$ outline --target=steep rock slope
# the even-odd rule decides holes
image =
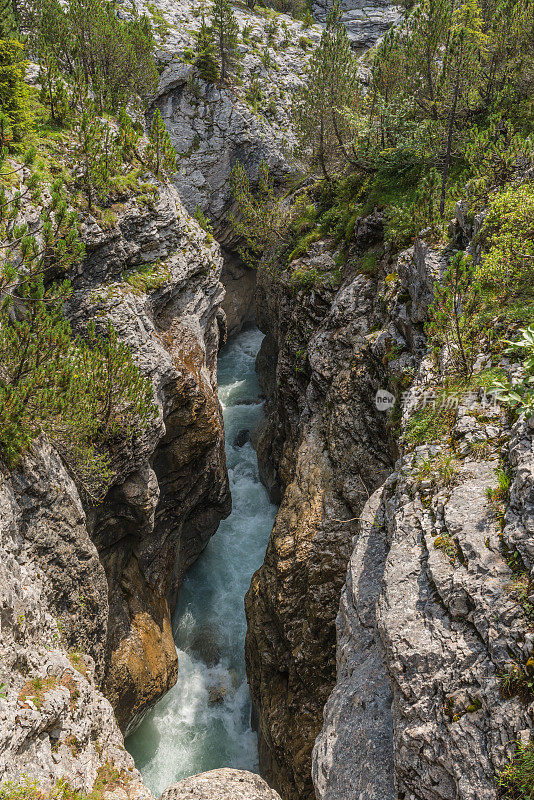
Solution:
[[[80,494],[55,450],[41,437],[19,468],[1,474],[3,563],[0,680],[6,685],[0,695],[1,778],[20,781],[25,774],[46,788],[65,777],[73,787],[87,792],[112,769],[121,799],[151,798],[124,749],[120,728],[127,731],[176,680],[178,664],[169,618],[183,575],[230,508],[221,413],[217,397],[216,360],[220,334],[225,335],[219,248],[186,213],[173,186],[157,184],[147,203],[128,196],[114,207],[115,225],[106,227],[86,213],[81,230],[88,254],[72,279],[74,292],[66,310],[76,331],[83,331],[91,321],[99,329],[111,321],[120,339],[128,344],[139,367],[152,380],[158,413],[143,432],[124,435],[112,444],[113,482],[103,501],[96,503],[86,493]]]
[[[222,305],[227,315],[229,333],[236,333],[243,324],[254,320],[255,271],[248,268],[238,256],[236,241],[227,217],[233,203],[230,185],[231,172],[238,160],[245,167],[251,180],[256,180],[260,163],[264,160],[276,182],[296,172],[298,167],[292,152],[296,142],[292,128],[291,109],[293,92],[301,84],[309,56],[320,37],[320,28],[315,25],[307,27],[291,17],[266,8],[232,7],[239,26],[239,62],[235,79],[228,85],[205,82],[192,64],[196,50],[195,32],[200,26],[203,13],[209,17],[209,9],[202,11],[191,1],[178,4],[162,0],[149,4],[139,0],[137,6],[153,16],[160,46],[157,55],[164,68],[149,113],[159,108],[179,158],[176,172],[171,178],[190,214],[199,208],[209,216],[224,256],[222,280],[228,291]]]
[[[62,621],[66,616],[76,624],[78,640],[82,643],[104,639],[107,620],[107,597],[105,576],[95,547],[87,533],[84,513],[76,488],[57,455],[45,440],[41,438],[15,474],[2,476],[0,484],[0,620],[2,643],[0,658],[0,674],[3,685],[0,695],[0,778],[18,783],[23,775],[38,782],[43,789],[50,788],[62,777],[79,790],[89,791],[101,775],[112,770],[118,786],[126,787],[128,800],[152,800],[123,745],[123,741],[110,705],[97,688],[95,677],[95,662],[89,654],[65,646]],[[58,618],[60,609],[48,601],[51,593],[57,601],[74,610]],[[84,588],[85,602],[94,613],[89,615],[76,605]],[[50,570],[52,548],[55,555],[55,579]]]
[[[431,361],[423,360],[414,384],[403,398],[401,432],[406,436],[418,411],[427,405],[451,427],[443,444],[406,444],[390,478],[368,501],[359,521],[337,620],[337,682],[324,710],[324,725],[316,743],[313,758],[313,775],[317,798],[331,800],[352,797],[386,800],[407,797],[422,800],[495,800],[498,796],[496,777],[513,754],[517,740],[528,743],[532,726],[528,697],[507,688],[503,676],[512,675],[531,658],[533,642],[528,603],[520,588],[532,566],[528,531],[532,529],[533,434],[521,420],[511,429],[500,409],[477,387],[447,406],[428,391],[433,379]],[[512,471],[511,502],[501,524],[501,506],[495,502],[496,471],[504,460]],[[416,275],[418,262],[407,252],[398,264]],[[489,359],[482,353],[477,366],[479,373],[489,366]],[[523,565],[509,556],[515,551],[521,554]]]
[[[391,25],[397,23],[402,17],[403,9],[401,5],[392,3],[387,0],[378,0],[374,3],[367,0],[342,0],[341,5],[343,16],[343,21],[347,29],[352,46],[357,50],[365,50],[372,46],[388,29]],[[315,0],[313,4],[313,13],[317,20],[324,22],[331,6],[326,0]]]
[[[322,709],[335,679],[335,617],[358,518],[370,494],[390,475],[397,452],[386,414],[375,407],[376,391],[402,381],[407,371],[415,369],[422,355],[421,316],[428,298],[426,252],[422,247],[418,257],[420,272],[411,281],[416,302],[412,303],[402,285],[355,272],[352,266],[332,285],[335,263],[328,242],[320,242],[274,281],[266,271],[260,280],[260,325],[267,334],[259,364],[268,398],[267,419],[257,443],[263,479],[274,494],[283,495],[263,566],[255,575],[246,599],[248,629],[246,649],[248,676],[259,722],[261,767],[264,773],[285,798],[312,798],[311,751],[320,728]],[[382,224],[378,215],[359,221],[353,249],[354,256],[381,245]],[[298,275],[311,268],[321,275],[313,289],[299,287]],[[268,379],[274,366],[276,381]]]
[[[228,86],[205,82],[192,64],[196,42],[193,34],[200,26],[204,12],[190,2],[178,4],[161,0],[147,5],[139,0],[138,7],[153,15],[155,8],[165,21],[166,29],[160,32],[157,56],[164,66],[152,108],[159,108],[179,157],[177,172],[171,177],[188,211],[193,214],[197,205],[224,231],[228,227],[224,216],[233,202],[228,180],[236,161],[240,161],[254,180],[260,161],[265,160],[278,180],[296,170],[291,151],[295,143],[291,120],[292,93],[301,84],[310,53],[322,32],[318,26],[305,27],[292,17],[264,8],[249,9],[239,6],[232,7],[239,26],[239,61],[235,79]]]
[[[184,210],[174,187],[160,186],[152,204],[141,207],[133,200],[122,205],[115,228],[103,231],[94,220],[87,219],[82,230],[88,255],[74,283],[70,312],[74,324],[82,328],[93,318],[100,326],[110,320],[121,339],[129,345],[139,366],[152,379],[160,413],[144,433],[130,441],[120,441],[114,454],[115,481],[103,502],[88,509],[87,528],[96,545],[107,576],[110,606],[104,686],[123,729],[129,726],[174,683],[178,669],[169,616],[186,568],[193,562],[230,508],[225,462],[221,414],[216,391],[216,357],[222,320],[219,306],[224,292],[219,280],[221,262],[218,249]],[[153,269],[152,288],[143,289],[142,269]]]

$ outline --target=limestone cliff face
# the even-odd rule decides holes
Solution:
[[[379,388],[390,388],[421,360],[423,340],[419,322],[411,322],[401,284],[393,286],[381,278],[346,272],[334,288],[327,277],[336,270],[329,242],[320,242],[273,282],[268,272],[261,275],[259,293],[260,325],[267,334],[258,364],[268,398],[266,422],[258,438],[258,452],[264,480],[273,493],[282,499],[263,565],[255,575],[246,600],[248,627],[246,649],[248,676],[259,722],[261,769],[285,798],[312,798],[311,751],[321,725],[322,709],[335,680],[335,618],[358,520],[367,499],[392,471],[397,452],[387,415],[375,408],[375,394]],[[354,257],[369,249],[380,253],[382,226],[379,216],[360,221],[354,244]],[[298,276],[302,269],[314,269],[320,277],[314,289],[299,288]],[[274,366],[275,380],[269,379]]]
[[[516,741],[529,742],[532,722],[528,699],[503,690],[503,677],[532,658],[532,626],[518,587],[532,567],[528,531],[532,529],[533,434],[522,419],[510,428],[505,415],[476,388],[447,409],[436,403],[434,414],[448,416],[451,434],[440,444],[411,444],[406,439],[392,475],[368,500],[356,523],[354,542],[337,617],[337,681],[324,710],[324,723],[313,752],[313,780],[318,800],[344,800],[349,797],[371,800],[397,800],[398,796],[418,800],[497,800],[496,777],[513,754]],[[391,306],[390,317],[416,324],[425,305],[431,283],[423,280],[425,272],[438,278],[445,256],[419,244],[399,258],[395,270],[410,301],[406,308]],[[437,382],[431,360],[422,359],[410,390],[402,396],[401,441],[417,411],[430,401],[427,388]],[[509,505],[502,526],[490,492],[497,483],[496,470],[503,461],[509,465],[512,481]],[[488,356],[482,352],[475,368],[479,371],[491,365]],[[514,551],[521,554],[522,567],[506,556]]]
[[[523,663],[532,655],[532,635],[529,624],[513,593],[514,576],[503,557],[499,528],[485,493],[495,485],[497,460],[463,460],[455,486],[440,490],[421,483],[414,465],[421,452],[411,458],[403,458],[381,492],[371,498],[363,513],[338,614],[337,682],[325,708],[324,725],[314,750],[313,775],[318,798],[333,800],[349,796],[393,800],[400,796],[429,800],[495,800],[498,796],[496,777],[513,753],[517,739],[528,742],[532,723],[528,706],[517,697],[503,697],[500,678],[514,662]],[[533,483],[525,492],[524,478],[532,469],[532,437],[520,423],[513,432],[512,451],[521,450],[524,460],[521,478],[514,481],[513,500],[502,539],[508,544],[517,518],[526,512]],[[459,552],[453,560],[442,542],[452,542]],[[472,420],[472,406],[458,420]],[[465,442],[466,432],[457,427],[457,436]]]
[[[228,291],[222,305],[227,317],[229,335],[237,333],[243,325],[254,321],[255,272],[242,262],[228,216],[233,204],[230,182],[231,172],[238,161],[245,167],[252,183],[257,179],[259,165],[263,161],[268,165],[272,178],[279,182],[299,169],[292,152],[295,144],[291,115],[292,95],[301,84],[309,56],[320,37],[321,29],[316,25],[305,28],[289,15],[272,12],[268,9],[249,10],[244,5],[232,8],[240,29],[238,78],[229,85],[205,82],[191,63],[197,45],[193,33],[200,27],[202,16],[197,4],[190,1],[178,3],[162,0],[147,4],[142,0],[137,0],[138,8],[150,14],[156,9],[168,25],[164,34],[154,29],[160,45],[156,55],[162,65],[160,82],[149,111],[148,119],[157,107],[160,111],[178,155],[177,172],[171,177],[189,214],[194,214],[198,206],[208,217],[222,249],[224,264],[221,280]]]
[[[216,390],[216,361],[220,326],[225,324],[219,308],[224,293],[219,280],[221,261],[218,248],[186,213],[173,186],[161,186],[152,205],[140,209],[134,201],[123,205],[115,228],[104,231],[91,219],[86,220],[83,231],[88,256],[75,281],[70,313],[75,325],[83,328],[91,318],[103,325],[109,319],[122,340],[127,342],[143,372],[151,376],[160,413],[147,430],[131,441],[120,441],[114,454],[115,481],[103,502],[87,509],[87,529],[98,550],[107,578],[109,610],[108,638],[98,643],[105,646],[105,691],[113,705],[123,731],[134,726],[140,715],[175,683],[178,665],[169,618],[185,571],[202,550],[230,506],[225,463],[222,421]],[[133,288],[123,278],[148,264],[154,265],[157,287],[147,292]]]
[[[160,45],[156,55],[164,68],[151,110],[159,108],[179,157],[177,172],[171,177],[188,211],[193,214],[198,205],[210,217],[215,226],[217,235],[225,243],[228,230],[226,215],[233,202],[229,182],[230,174],[237,160],[246,168],[251,180],[255,180],[261,160],[265,161],[277,180],[296,170],[291,151],[295,143],[291,117],[292,93],[301,84],[309,56],[320,37],[321,29],[316,25],[305,28],[289,15],[272,12],[268,9],[251,10],[242,6],[232,8],[240,29],[238,41],[240,61],[237,71],[238,78],[229,86],[204,81],[191,63],[196,44],[194,33],[200,26],[203,12],[190,0],[177,4],[169,0],[157,0],[150,4],[137,0],[137,7],[150,15],[150,8],[158,10],[168,26],[163,34],[155,30]]]
[[[368,500],[358,523],[337,619],[337,681],[324,710],[324,723],[313,752],[313,779],[318,800],[341,800],[347,796],[385,800],[409,797],[418,800],[495,800],[499,797],[496,778],[514,752],[516,741],[529,742],[532,724],[529,701],[503,689],[503,677],[529,661],[533,643],[529,613],[517,587],[532,569],[528,531],[532,529],[533,448],[531,431],[522,419],[511,428],[500,408],[489,402],[481,389],[474,389],[446,410],[436,403],[435,415],[449,414],[450,436],[439,445],[405,443],[392,475]],[[410,294],[412,319],[418,298],[428,293],[420,283],[423,262],[438,277],[445,255],[428,250],[421,261],[421,244],[399,258],[397,270]],[[431,401],[427,391],[437,380],[431,360],[423,359],[410,390],[403,396],[400,435],[405,435],[415,412]],[[504,461],[512,477],[510,501],[501,525],[491,493],[497,482],[496,471]],[[459,207],[456,231],[465,244],[470,238]],[[480,353],[476,368],[479,372],[492,364],[488,354]],[[522,565],[506,556],[518,552]]]
[[[373,46],[378,39],[385,34],[391,25],[401,21],[403,10],[401,3],[392,3],[387,0],[341,0],[341,8],[343,16],[343,21],[347,29],[350,41],[355,50],[365,50]],[[332,5],[326,0],[314,0],[313,5],[314,18],[324,23]]]
[[[57,455],[45,439],[37,441],[17,473],[2,475],[0,482],[0,617],[2,644],[0,655],[0,675],[3,686],[0,695],[0,779],[19,783],[23,776],[38,781],[42,789],[51,788],[58,779],[65,778],[75,788],[89,792],[98,778],[113,770],[118,788],[123,787],[129,800],[153,800],[123,745],[123,740],[110,704],[98,689],[98,672],[102,671],[103,659],[93,659],[89,653],[95,641],[104,640],[108,616],[106,578],[95,547],[87,532],[86,519],[76,488]]]
[[[219,248],[186,213],[173,186],[157,184],[152,202],[142,205],[127,197],[116,210],[116,225],[104,229],[89,215],[81,223],[88,256],[73,278],[73,293],[67,311],[75,329],[81,331],[93,320],[98,328],[110,320],[122,341],[127,342],[140,369],[152,379],[158,412],[146,430],[113,443],[113,482],[104,500],[97,504],[79,492],[57,453],[44,438],[36,442],[20,467],[0,476],[3,563],[1,629],[0,680],[6,684],[4,699],[0,697],[0,778],[19,780],[26,773],[44,787],[65,776],[74,787],[88,792],[108,763],[121,775],[119,788],[132,800],[151,798],[124,749],[119,727],[127,731],[176,680],[178,666],[169,617],[185,572],[230,509],[221,412],[217,397],[216,362],[220,333],[225,334]],[[151,265],[152,289],[126,277],[145,274]]]

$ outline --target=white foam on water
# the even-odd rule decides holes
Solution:
[[[186,575],[173,623],[179,661],[179,677],[176,685],[156,706],[126,743],[147,785],[156,797],[170,784],[196,773],[225,766],[258,771],[257,739],[250,726],[251,703],[245,676],[244,651],[245,630],[244,597],[254,571],[261,565],[276,511],[259,479],[255,453],[249,441],[240,448],[233,445],[240,430],[253,430],[261,418],[262,407],[255,401],[259,393],[254,364],[263,336],[256,328],[241,333],[220,352],[218,372],[219,392],[224,417],[227,461],[233,504],[231,516],[223,521],[204,552]]]

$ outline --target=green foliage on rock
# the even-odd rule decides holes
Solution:
[[[154,113],[150,130],[149,143],[145,151],[145,158],[155,175],[158,176],[163,172],[175,172],[177,156],[173,147],[167,130],[162,118],[160,111],[156,110]]]
[[[500,381],[494,383],[491,390],[495,397],[504,404],[520,413],[524,412],[529,417],[533,417],[534,413],[534,324],[525,329],[521,330],[520,335],[515,341],[509,342],[509,346],[506,352],[511,355],[520,355],[524,373],[523,378],[512,385],[509,381]]]
[[[32,117],[30,108],[28,88],[24,80],[27,63],[24,57],[24,47],[19,41],[12,39],[0,39],[0,147],[12,147],[21,142],[31,126]]]
[[[202,17],[201,25],[196,35],[196,55],[194,63],[201,77],[208,82],[214,82],[218,80],[220,76],[220,72],[216,54],[216,46],[213,28],[208,25],[204,17]]]
[[[440,352],[445,370],[457,372],[467,379],[471,376],[474,360],[484,342],[491,347],[496,339],[508,336],[531,317],[534,307],[534,188],[528,183],[509,186],[494,194],[478,237],[478,254],[475,260],[472,255],[460,253],[453,257],[441,282],[435,285],[435,299],[430,311],[430,322],[426,329],[436,353]]]
[[[237,209],[229,214],[229,220],[236,234],[241,237],[244,243],[239,250],[241,257],[251,267],[257,266],[260,257],[267,247],[279,245],[285,241],[283,232],[285,223],[284,217],[280,212],[268,167],[263,160],[260,165],[256,190],[252,187],[246,171],[242,164],[238,161],[231,172],[230,185]]]
[[[59,452],[79,485],[91,499],[98,500],[106,490],[112,476],[111,451],[116,436],[131,437],[146,426],[155,412],[151,382],[140,373],[128,348],[118,340],[115,332],[109,324],[98,331],[91,325],[83,337],[74,333],[64,314],[64,306],[71,293],[70,285],[63,275],[83,258],[84,248],[79,238],[76,214],[70,210],[59,182],[51,188],[51,201],[42,208],[38,233],[32,234],[24,221],[19,223],[22,193],[5,187],[6,167],[3,157],[0,164],[0,458],[10,467],[15,467],[38,434],[45,433]]]
[[[505,800],[533,800],[534,796],[534,747],[531,743],[525,746],[519,744],[515,755],[506,768],[501,773],[498,778],[499,792],[499,796]]]

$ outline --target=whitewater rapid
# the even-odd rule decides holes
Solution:
[[[147,786],[157,797],[170,784],[196,773],[225,766],[258,771],[257,738],[250,726],[251,703],[245,676],[244,649],[245,630],[244,597],[254,571],[261,565],[276,511],[259,479],[256,455],[244,431],[252,431],[261,419],[262,405],[257,401],[259,390],[254,364],[263,336],[257,328],[241,332],[220,352],[218,370],[219,397],[223,409],[227,461],[233,505],[231,516],[223,522],[203,553],[186,575],[172,624],[179,658],[179,677],[176,685],[156,706],[126,743]]]

